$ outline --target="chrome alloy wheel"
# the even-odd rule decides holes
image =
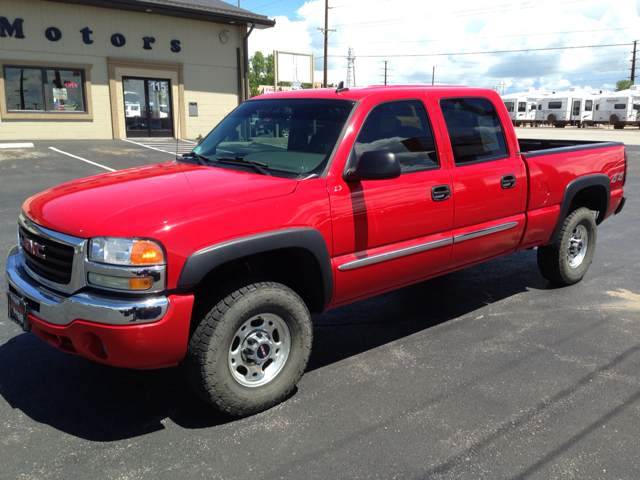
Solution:
[[[587,228],[582,225],[578,225],[574,230],[569,240],[567,247],[567,259],[568,263],[571,268],[577,268],[582,264],[588,249],[588,245],[589,237]]]
[[[228,355],[228,365],[234,379],[240,384],[247,387],[257,387],[267,384],[276,377],[286,363],[291,347],[291,337],[289,328],[283,319],[277,315],[269,313],[257,315],[244,322],[237,330],[232,340]]]

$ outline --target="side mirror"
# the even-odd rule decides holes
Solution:
[[[362,154],[358,160],[356,167],[348,170],[345,175],[345,181],[376,180],[393,179],[399,177],[401,173],[401,169],[400,164],[395,154],[389,151],[367,151]]]

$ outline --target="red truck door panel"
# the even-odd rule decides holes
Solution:
[[[399,178],[388,180],[366,180],[359,182],[345,182],[340,173],[328,177],[328,182],[333,222],[334,242],[333,246],[336,277],[334,305],[410,282],[446,270],[452,245],[453,200],[450,195],[451,182],[448,170],[439,164],[443,154],[440,139],[435,139],[422,100],[408,99],[360,106],[360,118],[354,118],[355,124],[367,115],[349,152],[348,168],[354,166],[361,153],[370,150],[390,150],[396,154],[401,163],[402,173]]]
[[[487,98],[469,97],[439,98],[439,104],[447,133],[445,137],[451,152],[450,172],[453,186],[454,208],[453,236],[454,242],[449,268],[454,268],[514,250],[524,228],[527,185],[526,171],[522,161],[508,142],[501,124],[499,114],[492,102]]]

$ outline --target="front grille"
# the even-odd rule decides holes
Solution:
[[[35,234],[20,226],[19,230],[20,238],[20,243],[25,260],[26,265],[35,273],[45,279],[63,285],[68,285],[71,281],[74,251],[73,247]],[[42,247],[36,250],[43,258],[32,253],[29,240]]]

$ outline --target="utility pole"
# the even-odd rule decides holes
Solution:
[[[432,72],[432,86],[434,85],[435,71],[436,66],[434,64]]]
[[[632,61],[631,73],[631,77],[630,77],[632,86],[634,84],[635,76],[636,53],[636,47],[637,41],[633,41],[634,45]]]
[[[386,87],[387,83],[387,67],[388,61],[385,60],[384,63],[384,84]]]
[[[325,0],[325,24],[324,29],[319,27],[318,26],[318,30],[322,31],[324,35],[324,50],[323,87],[327,89],[327,67],[328,45],[328,37],[330,32],[335,32],[335,29],[328,29],[328,0]]]

